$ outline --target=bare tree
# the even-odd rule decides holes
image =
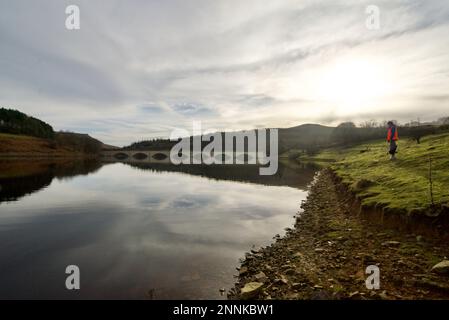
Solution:
[[[371,120],[365,121],[361,123],[360,122],[360,127],[363,128],[375,128],[379,127],[379,126],[378,122],[372,119]]]

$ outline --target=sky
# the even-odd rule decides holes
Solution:
[[[394,119],[404,122],[418,119],[426,121],[449,115],[449,0],[330,1],[280,0],[170,0],[166,1],[74,0],[67,1],[41,0],[0,0],[0,106],[17,109],[50,123],[55,129],[86,133],[106,143],[121,146],[140,140],[168,136],[176,128],[192,130],[192,121],[201,121],[204,130],[236,130],[266,127],[289,127],[307,123],[334,125],[344,121],[385,120]],[[80,10],[80,30],[66,29],[67,5],[77,5]],[[379,8],[379,28],[367,27],[367,20],[372,21],[372,12],[365,12],[369,4]]]

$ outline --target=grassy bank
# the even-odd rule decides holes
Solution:
[[[100,142],[86,135],[75,134],[71,133],[56,133],[55,137],[50,139],[41,138],[30,136],[4,133],[0,133],[0,158],[25,157],[41,158],[56,157],[82,157],[95,155],[100,148],[101,144]]]
[[[449,133],[424,137],[419,145],[413,140],[399,140],[398,159],[395,161],[388,161],[386,141],[377,141],[358,145],[346,148],[334,148],[325,150],[314,156],[301,156],[297,159],[301,162],[317,162],[322,165],[331,167],[348,187],[358,196],[363,206],[382,208],[409,213],[435,213],[436,208],[449,207]],[[430,158],[432,163],[432,197],[429,176]]]

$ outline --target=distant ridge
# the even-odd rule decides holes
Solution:
[[[305,149],[312,145],[319,147],[323,147],[329,145],[331,139],[330,139],[336,127],[325,126],[317,124],[303,124],[294,127],[288,128],[279,129],[279,140],[280,144],[279,148],[281,152],[291,149]]]

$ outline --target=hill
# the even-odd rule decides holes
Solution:
[[[99,141],[87,135],[70,133],[63,133],[55,132],[53,139],[47,139],[23,135],[0,133],[0,158],[23,157],[67,157],[94,156],[100,151],[103,144]]]
[[[54,134],[53,128],[48,124],[43,121],[27,115],[19,111],[11,109],[0,108],[0,133],[20,134],[43,138],[53,138]]]
[[[385,213],[402,214],[409,216],[423,215],[436,217],[443,213],[447,216],[449,205],[449,176],[446,171],[449,166],[449,132],[422,137],[419,143],[411,139],[403,139],[399,141],[398,157],[397,161],[388,161],[386,141],[378,141],[360,144],[350,147],[330,148],[322,151],[313,157],[299,158],[299,161],[318,161],[332,168],[350,191],[356,195],[364,208],[375,208],[380,209]]]
[[[103,147],[114,148],[111,146],[106,146],[100,141],[91,137],[86,134],[67,132],[55,132],[51,126],[43,121],[27,115],[17,110],[0,108],[0,157],[48,157],[87,156],[97,155]]]
[[[309,149],[312,147],[317,148],[321,148],[330,145],[331,141],[332,134],[336,128],[321,125],[317,124],[305,124],[294,127],[282,129],[279,129],[279,138],[280,144],[279,148],[280,152],[292,149]]]
[[[299,155],[300,153],[315,154],[319,151],[333,146],[352,145],[365,141],[369,141],[375,139],[383,138],[386,133],[386,128],[382,126],[368,127],[357,127],[353,122],[345,122],[335,127],[325,126],[317,124],[305,124],[289,128],[279,128],[279,153],[281,154],[290,151]],[[145,140],[133,143],[130,145],[123,148],[125,149],[142,150],[169,150],[176,142],[165,139],[155,139],[151,140]],[[411,136],[418,140],[423,136],[434,133],[438,131],[438,126],[432,125],[412,127],[399,127],[400,136]],[[222,132],[223,137],[222,140],[224,149],[224,133]],[[204,142],[203,147],[208,143]]]
[[[290,149],[304,149],[317,146],[322,147],[329,146],[329,142],[333,131],[336,128],[328,127],[316,124],[306,124],[295,127],[279,129],[279,149],[281,153]],[[168,139],[154,139],[152,140],[145,140],[133,143],[128,146],[124,147],[124,149],[142,150],[169,150],[176,142],[171,141]],[[224,136],[222,140],[224,141]]]

